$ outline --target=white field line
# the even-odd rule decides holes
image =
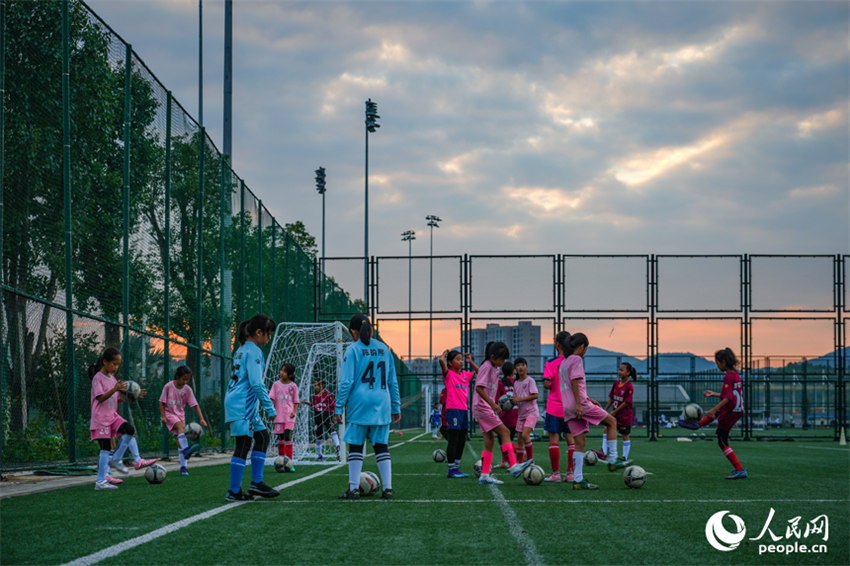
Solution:
[[[117,555],[123,552],[171,533],[202,520],[215,516],[228,510],[236,508],[250,502],[232,502],[157,529],[146,534],[122,542],[65,564],[64,566],[87,566]],[[279,485],[275,489],[281,491],[301,483],[328,473],[347,464],[341,463],[336,465],[302,478]],[[393,448],[400,446],[419,437],[414,437],[409,440],[392,446]]]
[[[512,534],[523,553],[526,563],[530,565],[538,565],[542,566],[545,564],[542,557],[537,550],[533,540],[529,534],[523,528],[516,514],[510,504],[506,499],[496,485],[489,485],[490,490],[499,506]],[[477,454],[470,444],[466,444],[475,459]]]
[[[585,505],[592,504],[663,504],[696,503],[735,504],[758,503],[849,503],[850,499],[820,499],[816,500],[804,499],[787,500],[767,499],[746,500],[736,499],[715,500],[659,499],[624,500],[618,499],[595,500],[539,499],[505,499],[510,503],[545,503]],[[414,500],[402,499],[393,500],[393,504],[472,504],[480,503],[493,504],[493,499],[487,498],[485,499],[418,499]],[[302,504],[317,504],[316,499],[287,500],[287,503]],[[345,504],[345,500],[329,500],[321,504],[330,504],[334,503]],[[375,498],[371,501],[384,501],[379,498]],[[369,502],[368,497],[360,501]]]
[[[803,448],[812,449],[826,450],[839,451],[848,452],[848,448],[844,447],[829,447],[807,446],[802,446]]]

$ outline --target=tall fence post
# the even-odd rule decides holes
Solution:
[[[753,391],[752,360],[752,330],[750,314],[752,296],[751,291],[751,259],[747,253],[741,257],[741,282],[742,340],[742,385],[744,392],[745,417],[742,424],[744,440],[751,440],[753,428]]]
[[[6,0],[0,0],[0,250],[4,250],[4,225],[3,220],[5,213],[3,194],[4,190],[4,163],[5,99],[6,95],[5,84],[5,40]],[[6,360],[6,346],[9,331],[5,311],[5,301],[3,287],[6,283],[4,262],[0,261],[0,360]],[[4,371],[5,363],[0,363],[0,415],[5,415],[3,400],[5,396],[5,386],[7,382]],[[0,434],[0,469],[3,465],[4,443],[5,434]],[[63,45],[65,37],[63,27]]]
[[[122,264],[123,268],[122,287],[122,320],[123,324],[122,353],[124,360],[129,359],[129,318],[130,272],[129,265],[130,183],[131,135],[132,77],[132,48],[131,44],[126,44],[125,53],[124,84],[123,173],[122,203],[123,239]],[[129,378],[129,364],[125,364],[124,379]]]
[[[226,385],[229,381],[226,376],[226,356],[230,357],[231,349],[232,287],[232,271],[227,268],[226,247],[232,221],[232,177],[227,154],[221,154],[221,177],[220,198],[221,202],[220,219],[219,257],[221,282],[220,325],[220,342],[219,361],[220,377],[219,390],[221,411],[219,421],[221,450],[225,451],[225,430],[226,426],[224,410],[224,400],[226,392]]]
[[[240,274],[240,286],[239,315],[238,319],[241,321],[246,319],[246,279],[247,275],[246,262],[246,225],[247,219],[245,211],[245,195],[246,189],[244,181],[240,179]]]
[[[844,302],[846,283],[846,256],[836,255],[834,261],[834,306],[835,310],[834,353],[834,361],[836,372],[835,416],[834,439],[839,440],[843,430],[846,436],[847,421],[846,417],[847,409],[847,402],[845,386],[846,370],[846,353],[845,349],[846,331],[844,327],[843,312],[846,306]]]
[[[319,259],[314,257],[312,263],[313,285],[313,322],[318,322],[319,318],[320,299],[319,280]]]
[[[278,287],[277,276],[277,229],[278,225],[276,220],[272,220],[271,225],[271,255],[272,285],[271,287],[272,295],[271,315],[275,320],[279,322],[284,319],[279,316],[277,304],[278,304],[277,298],[278,294],[277,291]]]
[[[170,374],[171,363],[170,348],[171,339],[170,332],[171,253],[170,244],[171,225],[170,221],[172,173],[171,166],[172,157],[171,153],[172,137],[172,92],[167,90],[166,117],[165,168],[164,188],[165,192],[164,199],[164,252],[163,256],[164,270],[164,318],[163,322],[164,344],[164,369],[163,382],[167,381]],[[162,451],[165,456],[169,456],[170,438],[169,433],[165,427],[161,427],[161,439]]]
[[[656,315],[658,295],[658,265],[657,258],[653,253],[649,256],[648,289],[648,308],[649,312],[647,346],[648,371],[650,380],[649,387],[649,407],[648,411],[649,419],[649,441],[657,441],[659,429],[658,416],[658,384],[657,380],[658,368],[658,331]]]
[[[195,374],[197,378],[195,391],[198,398],[203,398],[202,387],[203,336],[202,332],[203,328],[203,289],[204,231],[203,218],[204,210],[205,188],[205,149],[206,135],[205,128],[201,126],[199,132],[199,168],[197,202],[197,219],[196,223],[197,237],[196,288],[196,297],[194,319],[195,334],[191,339],[196,343],[195,356]]]
[[[256,275],[257,281],[257,313],[264,313],[263,306],[263,234],[263,205],[261,199],[256,199],[257,213],[257,223],[258,227],[257,236],[257,271]]]
[[[77,377],[74,346],[73,317],[73,308],[72,219],[71,214],[72,196],[70,146],[71,142],[70,117],[70,10],[69,0],[63,0],[62,5],[62,96],[63,152],[64,231],[65,259],[65,293],[66,313],[65,346],[68,386],[68,458],[71,463],[76,462]]]

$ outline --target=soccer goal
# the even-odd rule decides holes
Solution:
[[[297,384],[300,403],[298,408],[293,436],[293,460],[303,463],[319,461],[315,447],[313,409],[302,401],[313,401],[313,382],[317,379],[322,381],[326,390],[336,399],[343,355],[346,347],[353,341],[346,327],[341,322],[325,323],[293,323],[285,322],[278,325],[272,343],[263,379],[268,390],[278,378],[281,366],[285,363],[293,363],[296,369],[295,383]],[[324,454],[336,454],[329,437],[324,440],[329,444],[329,450],[324,450]],[[270,431],[274,430],[273,419],[267,419],[266,425]],[[345,461],[345,443],[341,444],[341,459]],[[339,425],[338,437],[342,438],[344,425]],[[328,463],[337,463],[332,458]]]

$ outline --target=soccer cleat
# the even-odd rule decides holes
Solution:
[[[573,482],[574,480],[574,473],[572,470],[568,470],[564,478],[564,482]]]
[[[106,479],[101,481],[96,481],[94,489],[97,490],[116,490],[119,488],[115,485],[110,484]]]
[[[678,424],[678,426],[688,429],[693,430],[698,430],[700,427],[698,423],[696,423],[688,422],[682,419],[679,419]]]
[[[113,485],[118,485],[124,482],[122,481],[124,480],[107,475],[106,478],[106,482],[107,482]]]
[[[109,465],[120,473],[125,475],[129,473],[129,469],[122,461],[114,460],[110,460]]]
[[[324,460],[322,455],[318,455],[317,461],[319,462],[323,462]]]
[[[508,462],[507,461],[503,461],[497,468],[502,469],[508,469],[510,466]]]
[[[515,479],[519,477],[525,469],[529,467],[533,463],[529,460],[521,463],[517,463],[513,466],[507,469]]]
[[[345,500],[356,500],[360,499],[360,494],[357,489],[351,490],[353,489],[347,489],[342,495],[338,496],[338,499]]]
[[[616,461],[608,463],[608,467],[609,471],[616,471],[625,468],[633,464],[632,460],[627,460],[623,458],[618,458]]]
[[[734,472],[725,478],[727,479],[733,480],[736,479],[744,479],[748,478],[748,473],[746,469],[738,470],[732,471]]]
[[[594,490],[598,489],[598,486],[589,482],[585,479],[581,480],[583,481],[577,482],[573,482],[572,487],[575,490],[581,489],[582,490]]]
[[[249,485],[249,489],[248,491],[250,495],[259,496],[265,498],[273,498],[279,496],[279,492],[269,486],[264,482],[251,482]]]
[[[392,489],[384,489],[382,493],[381,498],[386,500],[390,500],[394,499],[394,490]]]
[[[450,478],[464,478],[468,477],[468,475],[455,468],[453,468],[448,471],[447,477]]]
[[[287,471],[290,473],[294,473],[296,471],[294,466],[290,466],[289,470]]]
[[[504,482],[492,477],[490,474],[482,474],[479,478],[478,483],[482,485],[502,485]]]
[[[153,464],[158,460],[156,459],[142,459],[134,463],[134,468],[137,470],[147,467]]]
[[[182,450],[181,449],[182,454],[186,460],[190,459],[192,455],[197,454],[200,450],[199,444],[195,444],[188,447]]]
[[[226,500],[230,502],[251,501],[255,498],[252,495],[244,493],[241,489],[238,492],[228,491],[225,497]]]
[[[544,479],[544,482],[561,482],[561,476],[560,472],[553,472],[551,475]]]
[[[180,470],[181,476],[188,476],[189,474],[188,469],[185,467],[181,467]]]
[[[597,456],[599,460],[607,460],[607,454],[600,450],[592,450]]]

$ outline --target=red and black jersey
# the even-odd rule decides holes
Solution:
[[[336,405],[333,396],[326,390],[322,390],[321,392],[313,395],[313,407],[315,412],[327,412],[334,413]]]

